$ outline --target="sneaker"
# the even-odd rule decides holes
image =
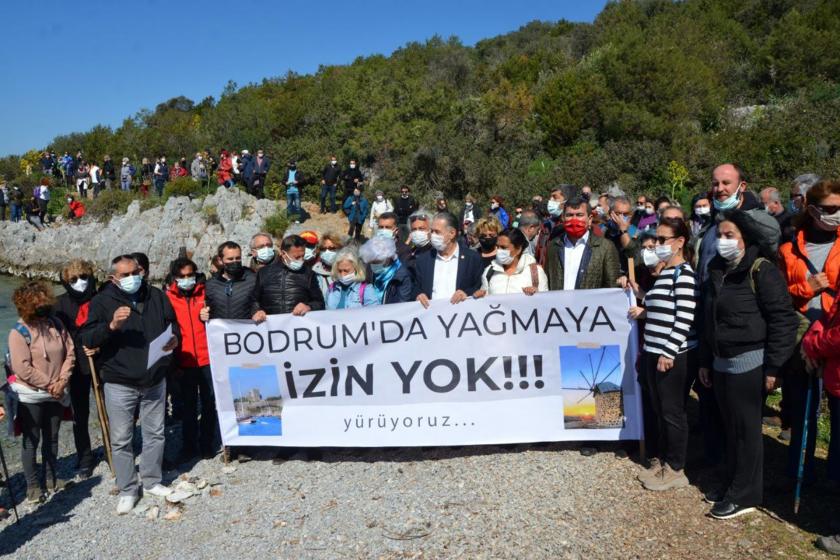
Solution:
[[[724,501],[725,497],[725,490],[712,490],[704,494],[704,501],[710,504],[716,504]]]
[[[160,497],[164,497],[168,496],[172,494],[173,490],[158,483],[152,487],[148,489],[144,488],[144,493],[155,496]]]
[[[657,458],[652,458],[649,462],[649,467],[637,475],[637,480],[643,483],[643,484],[649,480],[652,480],[658,475],[662,468],[662,462]]]
[[[243,452],[239,452],[237,455],[236,459],[238,463],[243,464],[252,461],[252,457],[248,454]]]
[[[749,513],[754,512],[756,508],[748,506],[740,506],[728,501],[722,501],[715,504],[709,513],[713,518],[722,520],[734,518]]]
[[[73,480],[59,479],[55,479],[49,478],[46,484],[48,492],[55,493],[67,489],[73,486],[74,484]]]
[[[26,502],[30,504],[37,504],[41,503],[45,501],[45,496],[43,491],[38,485],[33,487],[28,487],[26,495]]]
[[[830,554],[836,555],[840,555],[840,535],[832,535],[830,536],[822,536],[817,539],[816,544],[818,548]]]
[[[118,515],[124,515],[129,513],[134,507],[139,500],[139,497],[136,495],[126,495],[119,498],[116,510]]]
[[[654,478],[644,482],[644,487],[649,490],[654,491],[664,491],[672,489],[687,487],[690,483],[684,473],[684,469],[676,470],[673,469],[666,463]]]

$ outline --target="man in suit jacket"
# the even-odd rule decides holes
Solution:
[[[429,307],[429,301],[433,299],[446,299],[455,304],[465,300],[481,287],[481,275],[484,269],[483,262],[479,254],[458,240],[458,220],[449,212],[442,212],[435,215],[431,224],[431,239],[432,249],[417,255],[415,265],[415,285],[419,293],[415,298],[425,307]]]
[[[619,257],[616,247],[610,240],[591,234],[590,204],[584,197],[567,201],[564,211],[563,219],[564,233],[550,241],[547,250],[545,271],[548,276],[550,290],[566,290],[608,288],[615,287],[620,274]]]

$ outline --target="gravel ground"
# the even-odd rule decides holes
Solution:
[[[602,445],[598,454],[584,458],[575,445],[370,450],[328,450],[321,461],[290,460],[275,466],[268,458],[226,468],[218,459],[198,462],[182,476],[209,483],[202,492],[174,508],[155,498],[145,498],[138,514],[116,517],[111,475],[103,462],[93,478],[57,495],[35,511],[19,505],[23,520],[17,527],[9,519],[1,525],[0,552],[20,558],[230,558],[382,558],[713,558],[822,557],[812,546],[813,536],[768,510],[724,523],[705,517],[708,508],[696,486],[654,496],[633,481],[639,469],[620,444]],[[825,509],[817,488],[806,494],[801,517],[821,529],[820,513]],[[779,511],[790,505],[789,492],[779,492]],[[148,520],[148,506],[161,507],[157,518]],[[706,474],[693,481],[704,487]],[[166,513],[180,519],[164,520]],[[169,472],[170,482],[180,473]]]

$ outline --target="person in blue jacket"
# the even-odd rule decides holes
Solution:
[[[329,285],[326,298],[326,308],[330,310],[365,307],[381,304],[373,285],[365,282],[365,269],[355,249],[347,247],[339,251],[332,267],[332,281]]]
[[[500,223],[503,230],[510,228],[510,217],[504,207],[504,199],[500,196],[496,195],[491,198],[490,210],[489,210],[488,214],[496,218]]]
[[[347,197],[343,205],[343,209],[348,218],[349,225],[348,236],[357,240],[360,240],[362,236],[362,226],[365,222],[369,211],[369,202],[361,194],[361,189],[357,186],[353,191],[352,195]]]

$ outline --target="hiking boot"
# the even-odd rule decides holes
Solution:
[[[754,512],[756,508],[749,506],[740,506],[728,501],[722,501],[715,504],[709,513],[713,518],[723,520],[730,519],[749,513]]]
[[[645,483],[653,480],[659,474],[663,467],[663,465],[659,458],[653,457],[649,462],[649,467],[637,475],[637,479],[644,484]]]
[[[37,504],[45,502],[45,496],[43,490],[38,486],[31,486],[27,488],[26,499],[27,503],[32,504]]]
[[[685,475],[683,469],[677,470],[672,469],[666,462],[657,475],[652,480],[644,481],[644,487],[649,490],[654,491],[664,491],[672,489],[685,487],[689,485],[689,481]]]
[[[818,548],[832,555],[840,555],[840,535],[832,535],[828,536],[822,536],[817,539],[816,544]]]

